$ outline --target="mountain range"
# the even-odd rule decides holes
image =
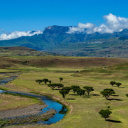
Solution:
[[[96,57],[113,57],[128,58],[128,29],[125,29],[120,32],[108,33],[104,33],[102,34],[97,32],[95,33],[88,34],[84,32],[74,33],[67,33],[69,30],[70,26],[59,26],[53,25],[55,26],[50,26],[45,28],[42,34],[35,35],[31,36],[24,36],[19,38],[8,40],[1,40],[0,42],[0,46],[12,47],[15,46],[21,46],[30,48],[45,52],[52,53],[60,54],[68,56],[77,56]]]

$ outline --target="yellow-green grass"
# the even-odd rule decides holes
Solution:
[[[100,72],[98,66],[98,68],[92,71],[84,72],[80,72],[76,73],[72,72],[68,72],[69,70],[72,71],[79,71],[84,69],[64,68],[60,69],[56,68],[54,68],[43,71],[43,68],[40,68],[40,72],[38,69],[38,72],[33,70],[26,73],[24,73],[11,83],[5,86],[11,90],[21,91],[32,92],[43,94],[44,93],[53,94],[57,96],[62,98],[62,96],[60,95],[58,90],[53,90],[43,83],[39,85],[39,84],[35,82],[35,80],[40,79],[47,78],[53,82],[54,83],[58,83],[60,77],[64,77],[62,83],[65,85],[63,86],[79,85],[82,89],[84,85],[85,86],[93,86],[95,90],[91,93],[90,97],[74,95],[72,91],[67,95],[66,96],[65,100],[73,105],[73,110],[71,114],[67,114],[62,120],[57,123],[50,125],[43,126],[41,125],[27,125],[23,127],[25,128],[79,128],[127,128],[128,124],[127,119],[128,121],[128,98],[124,95],[128,93],[128,81],[126,78],[127,74],[128,75],[126,71],[120,70],[121,71],[116,70],[112,70],[114,71],[107,73],[109,72],[104,71]],[[111,120],[121,121],[123,123],[117,123],[105,121],[98,113],[101,109],[106,109],[109,105],[112,112],[112,113],[110,117]],[[116,99],[114,100],[106,100],[99,92],[106,88],[111,88],[115,90],[117,96],[110,96],[110,99]],[[109,84],[111,80],[114,80],[122,83],[121,87],[119,87],[119,88],[114,85],[113,87]],[[22,127],[24,126],[9,126],[13,128],[15,128]],[[87,68],[83,70],[91,70]],[[109,68],[105,69],[109,71]],[[93,94],[98,94],[94,96]]]
[[[0,94],[0,111],[14,109],[19,108],[23,108],[34,104],[38,104],[41,102],[36,99],[32,98],[28,98],[17,96],[10,95],[4,94]]]
[[[0,69],[0,73],[3,72],[1,73],[13,72],[17,72],[14,70],[10,70],[4,69]]]

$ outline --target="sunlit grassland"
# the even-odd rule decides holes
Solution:
[[[128,121],[128,98],[124,95],[128,93],[128,80],[127,78],[128,74],[126,70],[117,70],[113,68],[114,70],[111,69],[111,67],[103,68],[99,67],[91,68],[78,69],[76,68],[44,68],[38,68],[38,70],[34,69],[22,74],[15,80],[11,83],[5,86],[11,90],[21,91],[32,92],[43,94],[44,93],[53,94],[57,96],[62,98],[62,96],[60,95],[58,90],[53,90],[43,83],[39,84],[35,82],[36,81],[34,80],[47,78],[53,82],[51,83],[59,83],[59,78],[63,76],[63,80],[62,82],[65,86],[78,85],[82,88],[87,85],[88,86],[93,86],[95,90],[91,93],[90,97],[86,96],[81,96],[75,95],[72,91],[67,95],[66,96],[65,100],[73,105],[73,110],[71,114],[67,114],[64,119],[63,119],[57,123],[50,125],[43,126],[41,125],[27,125],[23,128],[78,128],[127,128],[128,124],[127,119]],[[104,120],[98,113],[101,109],[106,109],[109,105],[112,112],[112,113],[110,117],[111,120],[121,121],[122,123],[109,122]],[[116,94],[116,96],[110,96],[110,99],[114,99],[112,100],[106,100],[99,92],[106,88],[111,88],[115,90]],[[123,84],[119,88],[114,85],[113,87],[109,84],[111,80],[115,80],[116,82],[120,82]],[[16,128],[20,127],[22,128],[23,126],[10,126],[10,128]],[[85,71],[80,71],[83,70]],[[80,72],[75,72],[78,71]]]
[[[17,96],[8,95],[4,94],[0,94],[0,111],[4,110],[8,110],[13,109],[26,107],[30,105],[41,103],[36,99],[32,98],[28,98]]]

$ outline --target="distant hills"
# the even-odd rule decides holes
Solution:
[[[16,39],[0,41],[0,46],[4,46],[8,47],[19,46],[31,48],[40,51],[51,53],[61,54],[69,56],[78,56],[97,57],[119,57],[128,58],[128,29],[124,29],[124,30],[120,32],[116,32],[111,34],[103,33],[105,34],[95,33],[91,34],[83,33],[78,33],[68,34],[69,26],[57,26],[53,25],[55,26],[46,27],[42,34],[32,36],[22,37]]]
[[[29,48],[25,47],[21,47],[17,46],[18,47],[0,47],[0,56],[49,56],[47,55],[53,56],[54,55],[55,56],[57,54],[45,53],[47,52],[42,52]]]

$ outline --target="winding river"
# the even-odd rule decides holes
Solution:
[[[67,111],[66,107],[59,103],[51,99],[46,96],[42,96],[33,94],[22,93],[18,92],[8,91],[6,92],[12,93],[31,96],[38,98],[39,98],[48,106],[43,109],[37,114],[35,115],[38,115],[43,114],[52,109],[53,109],[57,112],[56,113],[51,119],[50,117],[48,121],[43,121],[45,122],[41,121],[38,121],[38,124],[45,124],[49,125],[57,122],[61,120],[65,115]],[[11,79],[11,77],[9,81],[7,78],[7,82],[5,78],[5,81],[4,79],[2,84],[2,80],[0,84],[2,85],[10,81],[12,81],[12,79],[15,79],[13,78]],[[4,93],[6,91],[0,90],[0,93]],[[10,118],[12,118],[11,116]]]

